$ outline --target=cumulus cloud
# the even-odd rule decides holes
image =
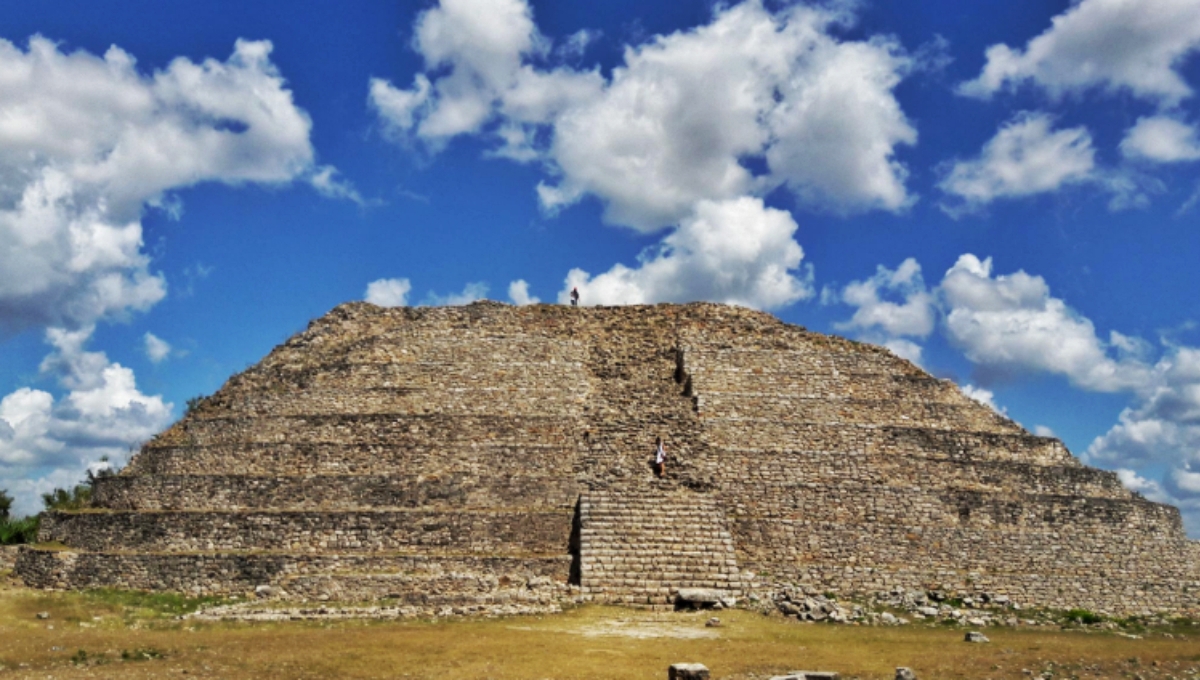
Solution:
[[[866,330],[876,328],[891,336],[910,336],[922,338],[928,336],[934,328],[935,321],[934,298],[926,288],[921,275],[921,267],[914,258],[906,258],[895,271],[879,265],[875,275],[866,280],[851,282],[841,292],[841,302],[858,308],[850,321],[834,324],[840,330]],[[900,301],[888,300],[880,295],[896,296]]]
[[[1044,113],[1021,113],[1000,128],[995,136],[985,144],[978,158],[954,162],[938,184],[942,191],[961,200],[941,206],[951,214],[975,210],[998,198],[1018,197],[1053,191],[1064,185],[1094,180],[1095,154],[1091,136],[1084,127],[1052,130],[1052,117]]]
[[[145,352],[150,361],[157,364],[163,361],[170,356],[172,349],[171,345],[167,342],[147,331],[143,337]]]
[[[528,283],[524,280],[520,279],[511,282],[508,288],[508,295],[510,300],[515,304],[521,306],[540,303],[540,299],[530,295]]]
[[[986,382],[1002,374],[1008,378],[1038,373],[1062,376],[1077,388],[1091,391],[1128,393],[1131,401],[1111,428],[1092,442],[1083,456],[1087,462],[1118,471],[1127,486],[1151,499],[1181,507],[1191,535],[1200,535],[1200,348],[1168,344],[1163,351],[1142,339],[1112,330],[1103,341],[1091,321],[1052,295],[1044,278],[1021,271],[1006,275],[994,274],[991,260],[964,253],[931,291],[921,281],[919,264],[910,258],[894,270],[880,266],[873,277],[847,285],[840,293],[827,288],[825,298],[858,308],[852,318],[836,327],[856,332],[862,339],[880,344],[913,361],[920,360],[921,347],[904,336],[923,338],[936,328],[979,369],[977,377],[985,383],[962,385],[963,393],[1005,415],[1006,410],[996,404],[995,395]],[[1040,436],[1056,437],[1052,428],[1038,424],[1033,431]]]
[[[118,465],[126,459],[131,447],[151,437],[170,421],[172,406],[159,396],[144,395],[137,387],[133,371],[108,359],[104,353],[87,351],[85,347],[92,331],[90,327],[75,331],[53,328],[47,331],[47,340],[56,350],[42,363],[42,372],[55,377],[67,393],[59,400],[46,391],[23,387],[5,396],[0,402],[0,487],[9,488],[16,500],[15,508],[24,515],[40,510],[39,495],[57,486],[73,485],[82,479],[89,467],[105,456]]]
[[[1131,467],[1152,462],[1173,461],[1178,480],[1186,480],[1182,473],[1200,468],[1200,348],[1175,347],[1154,365],[1152,374],[1136,403],[1122,412],[1116,425],[1105,435],[1096,439],[1089,449],[1089,456],[1095,460],[1127,465]],[[1179,488],[1186,490],[1192,485],[1184,482]],[[1200,488],[1192,492],[1200,497]]]
[[[1061,375],[1077,386],[1088,390],[1108,392],[1138,388],[1147,384],[1149,377],[1147,366],[1135,358],[1121,354],[1122,346],[1128,346],[1128,339],[1118,334],[1112,338],[1117,344],[1107,343],[1099,338],[1091,321],[1069,308],[1063,300],[1053,297],[1044,279],[1021,271],[1008,275],[992,276],[992,258],[982,260],[971,254],[963,254],[947,272],[939,288],[945,311],[944,323],[947,337],[974,363],[993,370],[1023,372],[1044,372]]]
[[[922,346],[906,337],[925,338],[933,331],[936,321],[935,298],[927,289],[922,277],[920,264],[913,258],[906,258],[895,271],[879,264],[873,277],[847,284],[840,293],[830,289],[822,291],[827,303],[840,302],[857,308],[850,320],[833,324],[836,329],[855,332],[859,339],[884,346],[899,356],[919,364],[921,360]]]
[[[803,250],[793,237],[798,225],[788,212],[766,207],[759,198],[744,197],[725,201],[701,201],[695,211],[657,245],[641,252],[637,268],[618,264],[608,271],[594,277],[579,268],[571,270],[558,297],[560,303],[567,303],[571,289],[578,287],[582,304],[634,304],[707,300],[767,309],[780,307],[813,295],[810,272],[802,268]]]
[[[1119,468],[1115,470],[1121,482],[1130,490],[1139,493],[1150,501],[1174,505],[1180,509],[1185,528],[1191,538],[1200,534],[1200,494],[1196,493],[1200,488],[1185,489],[1180,493],[1178,484],[1172,484],[1178,472],[1194,481],[1197,473],[1173,470],[1166,476],[1164,484],[1141,475],[1136,471],[1128,468]]]
[[[406,278],[395,278],[391,279],[380,279],[369,283],[365,292],[364,301],[383,307],[399,307],[407,305],[407,297],[411,290],[411,282]]]
[[[896,146],[916,143],[916,133],[893,96],[893,88],[918,64],[894,40],[878,37],[863,41],[843,41],[832,36],[831,29],[850,25],[852,17],[840,10],[793,6],[772,13],[756,0],[718,9],[709,24],[626,47],[623,63],[607,79],[598,71],[553,64],[551,44],[538,30],[524,0],[444,0],[418,17],[413,46],[425,59],[428,68],[403,90],[382,79],[371,80],[369,98],[389,137],[408,143],[418,142],[435,151],[457,134],[482,134],[495,143],[492,153],[519,161],[541,161],[550,176],[537,187],[541,205],[552,213],[590,194],[602,199],[607,221],[647,232],[673,226],[694,213],[697,202],[758,195],[785,184],[806,204],[841,212],[903,209],[914,200],[904,186],[906,170],[895,158]],[[753,172],[743,161],[757,158],[767,169]]]
[[[1048,426],[1039,424],[1034,426],[1033,431],[1037,436],[1044,437],[1049,437],[1053,438],[1058,436],[1057,435],[1054,430]]]
[[[430,292],[422,303],[427,305],[440,306],[457,306],[469,304],[486,298],[489,288],[485,282],[472,282],[466,284],[461,292],[442,295]]]
[[[1159,115],[1139,118],[1137,122],[1126,134],[1120,145],[1121,153],[1128,158],[1163,163],[1200,160],[1200,135],[1196,128],[1172,116]]]
[[[995,398],[993,391],[970,384],[967,384],[960,387],[961,391],[968,397],[990,408],[994,411],[1002,415],[1006,415],[1006,409],[998,407],[994,400]]]
[[[918,365],[922,364],[923,347],[919,344],[913,341],[902,338],[884,338],[877,340],[868,335],[862,339],[868,342],[873,342],[886,348],[898,356]]]
[[[0,319],[13,329],[50,325],[85,326],[105,317],[148,308],[165,296],[165,280],[150,270],[149,258],[142,252],[141,214],[147,205],[178,215],[179,200],[168,192],[209,180],[230,184],[287,182],[306,174],[313,164],[309,118],[296,104],[270,59],[271,43],[239,40],[227,61],[175,59],[166,68],[148,75],[139,72],[131,55],[113,46],[101,57],[81,51],[65,53],[48,39],[34,36],[25,49],[0,39],[0,68],[5,84],[0,90]]]
[[[1192,0],[1082,0],[1052,20],[1051,27],[1019,49],[1000,44],[988,47],[986,64],[978,77],[959,86],[960,94],[986,98],[1003,89],[1030,82],[1057,96],[1096,87],[1111,91],[1127,91],[1138,97],[1167,105],[1174,104],[1193,93],[1178,71],[1185,57],[1200,48],[1200,5]]]
[[[270,57],[271,42],[237,40],[228,59],[196,62],[180,57],[152,73],[140,71],[133,56],[114,45],[100,57],[83,51],[65,52],[50,40],[34,35],[24,48],[0,39],[0,229],[0,325],[9,331],[43,327],[53,350],[40,367],[44,374],[56,377],[61,394],[23,386],[0,399],[0,485],[12,489],[23,512],[37,510],[38,493],[74,483],[102,456],[122,461],[130,446],[166,426],[172,406],[139,390],[132,370],[84,348],[98,322],[149,308],[165,296],[166,283],[143,250],[142,215],[149,208],[178,219],[183,205],[175,191],[204,182],[278,185],[304,179],[326,194],[351,191],[329,166],[315,169],[309,116],[297,106]],[[147,332],[143,339],[150,360],[159,362],[171,352],[169,344]]]

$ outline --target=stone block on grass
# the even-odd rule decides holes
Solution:
[[[668,680],[709,680],[710,674],[708,668],[702,664],[696,663],[677,663],[669,666],[669,671]]]

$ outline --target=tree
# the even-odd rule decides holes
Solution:
[[[5,489],[0,489],[0,521],[4,521],[8,519],[12,504],[14,500],[7,492]]]

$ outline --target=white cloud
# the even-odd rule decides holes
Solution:
[[[65,53],[49,40],[34,36],[25,50],[0,39],[0,69],[5,85],[0,90],[0,320],[14,328],[61,324],[82,327],[109,316],[150,307],[166,294],[164,278],[150,270],[149,258],[142,252],[141,212],[149,205],[178,216],[181,203],[169,191],[207,181],[283,183],[303,175],[313,165],[309,117],[294,104],[281,76],[269,59],[271,43],[239,41],[227,61],[175,59],[165,69],[146,75],[138,72],[133,56],[113,46],[101,58],[82,51]]]
[[[1123,485],[1128,489],[1141,494],[1151,500],[1158,502],[1170,502],[1169,497],[1157,482],[1142,476],[1132,469],[1120,468],[1115,471]]]
[[[887,338],[875,339],[869,335],[863,338],[864,341],[876,343],[888,349],[898,356],[918,365],[922,364],[923,347],[917,343],[903,338]]]
[[[1191,466],[1200,467],[1200,348],[1176,347],[1154,365],[1152,374],[1136,403],[1122,412],[1116,425],[1092,443],[1088,452],[1090,459],[1134,467],[1147,463],[1170,461],[1176,470],[1184,470]]]
[[[1006,409],[998,407],[994,400],[995,394],[990,390],[970,384],[967,384],[960,387],[961,391],[968,397],[990,408],[994,411],[1002,415],[1007,413]]]
[[[936,299],[926,287],[921,274],[921,267],[914,258],[906,258],[895,271],[879,264],[874,276],[861,281],[853,281],[845,286],[840,293],[830,288],[822,291],[823,304],[841,302],[857,308],[852,318],[847,321],[833,324],[836,329],[844,331],[856,331],[857,339],[884,346],[899,356],[920,365],[923,349],[918,343],[904,337],[926,338],[933,330],[937,319]]]
[[[336,168],[330,165],[323,165],[312,169],[307,175],[307,181],[320,194],[328,198],[349,200],[361,207],[368,207],[379,204],[379,201],[364,199],[351,183],[341,178],[340,173]]]
[[[370,83],[370,100],[392,139],[419,140],[434,151],[457,134],[484,134],[499,145],[492,153],[521,161],[542,160],[551,177],[537,186],[541,205],[552,213],[591,193],[603,200],[606,221],[649,232],[675,225],[693,213],[698,202],[762,194],[784,183],[806,204],[843,212],[905,209],[913,200],[904,185],[907,170],[893,158],[896,146],[915,143],[916,135],[891,90],[917,64],[892,40],[841,41],[831,36],[831,28],[849,25],[852,17],[841,11],[792,5],[773,13],[754,0],[717,10],[711,23],[625,48],[624,62],[606,80],[599,71],[545,66],[550,42],[539,33],[523,0],[445,0],[417,18],[415,48],[425,57],[430,73],[418,74],[406,91],[377,78]],[[742,162],[749,157],[765,161],[767,172],[757,176]]]
[[[411,282],[406,278],[380,279],[369,283],[365,292],[364,301],[383,307],[401,307],[407,305],[407,297],[411,290]]]
[[[521,306],[540,303],[539,298],[530,295],[528,283],[524,280],[520,279],[511,282],[508,288],[508,295],[510,300],[516,305]]]
[[[955,162],[938,184],[941,190],[962,200],[960,205],[942,205],[951,214],[974,210],[998,198],[1017,197],[1053,191],[1064,185],[1094,180],[1095,154],[1091,137],[1085,127],[1051,130],[1052,119],[1048,114],[1024,112],[1007,123],[985,144],[978,159]]]
[[[643,252],[635,269],[618,264],[608,271],[594,277],[579,269],[571,270],[558,297],[560,303],[567,303],[570,289],[578,287],[582,304],[638,304],[668,301],[677,302],[708,300],[766,309],[781,307],[812,296],[811,273],[801,268],[803,250],[793,237],[798,225],[787,212],[763,206],[761,199],[744,197],[732,200],[699,202],[695,214],[688,217],[658,245]]]
[[[1055,438],[1057,436],[1054,430],[1048,426],[1039,424],[1034,426],[1033,431],[1037,436]]]
[[[1134,470],[1125,468],[1115,470],[1121,482],[1130,490],[1139,493],[1150,501],[1174,505],[1180,509],[1184,525],[1190,537],[1200,536],[1200,492],[1200,487],[1182,488],[1177,481],[1182,476],[1189,487],[1195,481],[1196,473],[1183,470],[1172,470],[1165,479],[1165,484],[1140,475]]]
[[[1139,118],[1137,122],[1126,134],[1120,145],[1121,153],[1128,158],[1164,163],[1200,160],[1200,135],[1196,128],[1174,117],[1162,115]]]
[[[880,265],[872,278],[848,284],[840,295],[829,288],[828,297],[859,308],[852,319],[837,326],[859,331],[862,339],[884,345],[919,364],[921,347],[901,336],[923,337],[929,333],[924,309],[940,323],[945,337],[979,368],[985,381],[1001,372],[1011,377],[1031,373],[1061,375],[1081,390],[1130,393],[1132,401],[1109,431],[1094,440],[1083,457],[1086,462],[1116,469],[1127,486],[1153,500],[1179,506],[1192,536],[1200,536],[1200,348],[1168,345],[1165,353],[1154,363],[1155,348],[1145,340],[1113,331],[1102,341],[1091,321],[1052,296],[1045,279],[1019,271],[1006,275],[993,275],[992,261],[964,253],[930,293],[934,300],[926,302],[919,296],[926,292],[916,260],[907,260],[894,271]],[[965,384],[963,393],[1004,415],[1007,411],[996,404],[994,391],[978,384]],[[1054,431],[1043,425],[1033,427],[1038,436],[1055,437]],[[881,299],[884,292],[906,301],[889,303]]]
[[[555,51],[556,55],[563,58],[581,57],[591,45],[602,37],[602,32],[598,30],[586,29],[582,29],[567,37],[559,47]]]
[[[992,369],[1019,372],[1044,372],[1062,375],[1082,389],[1106,392],[1141,388],[1149,382],[1149,368],[1131,356],[1110,357],[1110,346],[1098,338],[1091,321],[1072,310],[1060,299],[1052,297],[1044,279],[1021,272],[992,277],[992,258],[981,261],[974,255],[964,253],[946,274],[940,286],[945,312],[945,334],[972,362]],[[1128,339],[1118,335],[1118,349],[1128,346]]]
[[[149,332],[146,332],[143,337],[145,350],[147,357],[154,363],[159,363],[170,356],[172,349],[169,343]]]
[[[93,329],[77,330],[49,329],[47,339],[56,349],[42,364],[43,371],[57,376],[60,385],[67,390],[66,395],[57,401],[49,392],[23,387],[0,399],[0,488],[8,488],[16,500],[15,509],[24,514],[40,511],[39,494],[58,486],[74,485],[82,479],[89,466],[105,455],[118,465],[127,458],[131,446],[144,441],[163,428],[170,421],[172,405],[164,402],[160,396],[148,396],[138,390],[132,370],[111,361],[102,353],[83,349]]]
[[[1127,91],[1138,97],[1169,105],[1191,95],[1192,91],[1178,71],[1186,56],[1200,48],[1200,5],[1193,0],[1081,0],[1052,20],[1051,27],[1021,48],[1014,49],[1002,44],[993,45],[986,51],[987,61],[978,78],[960,85],[959,92],[965,95],[985,98],[1006,87],[1012,88],[1028,80],[1045,89],[1053,96],[1098,87],[1111,91]]]
[[[835,324],[835,328],[842,330],[863,330],[878,329],[890,336],[909,336],[921,338],[927,337],[933,331],[936,319],[933,296],[927,290],[921,276],[921,267],[914,258],[908,258],[894,271],[881,265],[877,267],[876,274],[869,279],[851,282],[842,290],[841,301],[858,309],[849,321]],[[881,294],[897,297],[901,301],[893,301],[881,298]]]
[[[479,300],[486,299],[489,288],[485,282],[473,282],[465,284],[463,291],[459,293],[452,293],[444,295],[440,295],[432,292],[427,295],[423,303],[427,305],[440,306],[457,306],[466,305]]]

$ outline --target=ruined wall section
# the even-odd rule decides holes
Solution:
[[[977,588],[1007,594],[1019,601],[1126,611],[1145,605],[1148,590],[1162,607],[1196,607],[1200,596],[1192,554],[1196,543],[1186,540],[1177,509],[1145,501],[1123,488],[1115,474],[1084,467],[1056,440],[1031,436],[1016,424],[888,352],[793,328],[737,342],[720,334],[694,335],[683,339],[684,367],[711,457],[697,462],[726,504],[743,564],[759,572],[763,581],[803,582],[826,588],[865,592],[901,587]]]
[[[56,562],[29,558],[29,572],[60,580],[77,571],[81,582],[98,582],[139,553],[144,556],[122,583],[180,583],[184,564],[247,563],[247,576],[195,572],[189,588],[211,593],[257,578],[283,586],[291,597],[378,597],[390,588],[403,595],[403,574],[358,573],[368,556],[399,563],[406,559],[445,560],[449,571],[467,556],[487,557],[493,571],[465,574],[463,598],[471,602],[503,594],[480,595],[474,582],[496,585],[496,577],[538,565],[536,573],[565,589],[570,565],[568,551],[573,513],[580,491],[574,472],[584,451],[584,405],[591,402],[587,336],[570,332],[578,320],[549,307],[540,318],[518,317],[499,305],[428,309],[381,309],[361,303],[341,306],[227,384],[144,448],[121,475],[100,481],[94,493],[104,512],[49,516],[41,537],[87,551],[92,557]],[[321,575],[291,566],[316,556],[339,568]]]

